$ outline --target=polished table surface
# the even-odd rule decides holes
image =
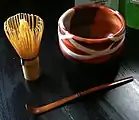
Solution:
[[[5,35],[1,29],[0,46],[0,120],[139,120],[139,86],[138,82],[139,78],[138,76],[139,72],[139,42],[138,38],[139,34],[139,31],[129,28],[127,28],[125,43],[125,47],[123,55],[119,59],[114,59],[107,63],[99,65],[87,65],[79,63],[72,61],[68,61],[62,54],[59,48],[58,41],[57,30],[57,26],[48,24],[44,32],[41,44],[40,55],[40,63],[42,75],[37,81],[32,82],[28,82],[24,80],[20,63],[20,59],[7,39]],[[33,106],[38,106],[50,103],[70,95],[79,91],[82,91],[88,88],[122,78],[133,75],[136,79],[134,82],[112,89],[100,91],[86,96],[68,103],[58,108],[43,114],[39,115],[34,115],[28,112],[25,108],[25,104],[27,103]],[[49,22],[51,23],[51,19]]]

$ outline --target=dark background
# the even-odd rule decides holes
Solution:
[[[6,19],[6,18],[19,12],[24,12],[33,13],[38,15],[44,19],[44,21],[47,21],[44,23],[49,25],[50,20],[51,21],[55,22],[52,24],[56,25],[58,18],[62,13],[74,5],[74,0],[48,0],[50,1],[46,0],[1,0],[0,5],[0,20],[2,21]]]

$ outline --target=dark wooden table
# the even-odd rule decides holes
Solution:
[[[42,73],[42,75],[38,81],[32,82],[26,82],[23,77],[22,70],[20,65],[20,61],[18,56],[7,39],[1,28],[0,47],[0,120],[139,120],[139,86],[138,82],[139,78],[138,76],[139,70],[139,42],[138,38],[139,34],[139,31],[127,27],[127,33],[125,43],[125,50],[123,55],[120,59],[115,59],[107,63],[99,65],[86,65],[69,61],[63,57],[59,48],[58,44],[57,29],[56,24],[51,23],[57,20],[53,15],[50,15],[51,19],[44,21],[47,23],[42,40],[40,52],[40,62]],[[135,76],[136,81],[119,87],[118,88],[97,92],[71,102],[60,107],[56,109],[41,115],[36,116],[26,111],[24,104],[28,103],[35,106],[43,105],[65,97],[82,90],[110,81],[119,79],[131,75]]]

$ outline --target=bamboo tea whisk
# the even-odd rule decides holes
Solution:
[[[40,71],[39,58],[39,53],[40,45],[44,28],[44,24],[42,19],[38,16],[37,15],[22,13],[18,13],[20,14],[17,14],[8,18],[4,23],[4,30],[7,37],[21,59],[21,63],[24,76],[25,79],[28,80],[33,80],[37,79],[40,75]]]

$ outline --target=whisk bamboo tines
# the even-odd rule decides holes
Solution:
[[[37,79],[40,75],[39,57],[38,55],[39,53],[40,45],[44,28],[44,24],[42,19],[39,16],[31,14],[23,13],[19,13],[15,15],[8,18],[4,23],[4,30],[7,37],[21,59],[21,63],[23,71],[24,76],[26,80],[33,80]]]

